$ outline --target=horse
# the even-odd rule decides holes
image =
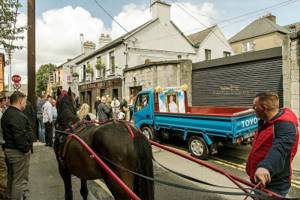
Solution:
[[[133,192],[143,200],[154,200],[154,186],[153,182],[130,173],[129,170],[142,174],[149,177],[153,177],[152,149],[150,144],[144,135],[139,133],[138,130],[132,127],[135,136],[131,136],[125,122],[115,121],[110,121],[101,125],[96,125],[92,123],[75,128],[74,133],[84,140],[86,144],[90,146],[97,155],[106,159],[104,161]],[[71,175],[77,176],[81,181],[81,187],[80,192],[83,199],[86,200],[88,195],[87,180],[103,179],[109,189],[116,200],[128,200],[130,199],[120,186],[116,184],[112,178],[106,174],[104,170],[97,164],[77,141],[73,140],[66,140],[67,136],[58,131],[66,131],[75,124],[79,122],[73,102],[71,89],[69,88],[67,94],[62,96],[59,89],[57,95],[60,96],[57,102],[58,117],[56,123],[57,131],[55,136],[54,149],[58,165],[59,172],[64,182],[65,196],[65,200],[73,200]]]

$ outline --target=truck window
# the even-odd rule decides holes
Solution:
[[[149,103],[149,95],[147,94],[142,94],[138,96],[136,102],[135,107],[135,111],[138,111],[144,108],[145,107],[147,107]]]

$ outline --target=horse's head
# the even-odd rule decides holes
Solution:
[[[77,116],[76,112],[76,108],[75,108],[71,89],[69,88],[68,92],[67,92],[61,89],[63,88],[58,88],[57,93],[58,97],[57,100],[57,104],[56,104],[58,116],[57,119],[57,123],[58,127],[60,130],[64,130],[68,128],[74,123],[75,123],[80,120],[79,119]]]

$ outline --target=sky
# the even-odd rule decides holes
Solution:
[[[113,39],[125,33],[94,1],[98,1],[110,14],[110,15],[129,31],[151,19],[150,8],[150,0],[36,0],[36,55],[37,68],[42,64],[53,63],[57,65],[64,63],[68,58],[74,57],[81,53],[80,42],[80,33],[84,33],[84,39],[98,43],[98,39],[101,33],[110,34]],[[300,21],[300,0],[253,0],[249,1],[233,0],[164,0],[171,5],[171,20],[187,35],[204,29],[217,23],[225,35],[228,39],[238,32],[244,27],[256,19],[268,13],[271,13],[277,16],[277,24],[282,25],[286,25]],[[12,66],[12,70],[13,74],[19,74],[22,78],[22,83],[27,83],[27,71],[26,32],[24,32],[25,39],[15,43],[26,47],[21,50],[16,50],[13,55]],[[23,6],[20,10],[17,22],[18,26],[27,24],[27,0],[19,0]],[[228,19],[249,13],[253,13],[242,17],[229,20]],[[8,78],[8,66],[5,70],[6,76],[6,83]],[[263,9],[278,4],[279,6]]]

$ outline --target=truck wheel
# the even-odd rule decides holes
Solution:
[[[154,132],[152,128],[147,126],[145,126],[142,128],[142,132],[146,137],[147,139],[152,140],[153,140],[154,136]]]
[[[207,159],[209,156],[209,151],[207,146],[205,142],[202,137],[196,136],[192,136],[189,140],[188,144],[189,148],[189,150],[193,156],[194,156],[203,160]]]

